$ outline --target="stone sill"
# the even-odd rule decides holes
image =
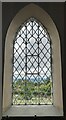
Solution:
[[[3,117],[7,116],[11,117],[9,116],[15,116],[13,117],[18,116],[36,116],[34,115],[39,116],[63,116],[63,110],[60,109],[52,105],[21,105],[17,106],[19,105],[16,106],[14,105],[10,107],[3,115]]]

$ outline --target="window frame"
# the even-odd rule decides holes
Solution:
[[[41,78],[41,71],[45,73],[42,76],[42,82],[39,81],[39,83],[35,79],[35,82],[37,82],[38,91],[36,92],[40,91],[39,89],[39,85],[43,82],[44,85],[46,85],[46,84],[43,79],[43,78],[47,80],[48,78],[51,83],[51,89],[50,87],[51,91],[50,94],[51,94],[49,99],[47,98],[49,97],[46,92],[48,92],[48,90],[44,93],[47,95],[45,99],[48,99],[47,102],[45,100],[42,104],[40,101],[42,100],[40,100],[42,96],[43,95],[41,95],[40,99],[38,94],[37,98],[38,96],[38,101],[36,98],[35,102],[36,101],[35,103],[28,102],[29,100],[26,102],[26,100],[22,103],[20,102],[19,104],[17,100],[19,96],[18,91],[17,93],[18,97],[15,98],[14,103],[13,100],[13,96],[14,94],[12,89],[12,104],[15,105],[48,105],[53,104],[53,92],[52,94],[53,85],[52,68],[52,42],[49,34],[46,28],[42,24],[41,22],[34,17],[31,17],[22,24],[21,25],[18,29],[15,35],[15,37],[13,43],[13,61],[12,65],[13,63],[12,78],[13,78],[12,81],[13,81],[12,84],[13,86],[13,82],[16,82],[16,80],[22,79],[21,81],[25,80],[26,74],[28,79],[29,78],[31,82],[31,78],[33,74],[33,78],[39,77],[38,76]],[[23,28],[28,31],[29,31],[28,26],[30,26],[32,31],[33,30],[34,30],[34,34],[29,32],[28,34],[24,33],[24,30],[21,29]],[[36,69],[35,66],[32,62],[32,61],[28,59],[30,57],[31,59],[31,57],[35,59],[33,60],[36,60],[36,65],[37,63]],[[33,27],[36,25],[37,28],[36,29],[39,31],[41,31],[41,33],[36,33],[35,27],[34,29]],[[34,39],[34,44],[32,45],[30,41],[30,39],[34,38],[32,39]],[[19,57],[20,58],[24,60],[24,62],[23,63],[19,61]],[[30,70],[32,67],[33,65],[34,71],[35,72],[31,72]],[[20,45],[19,41],[21,40],[18,40],[19,38],[24,41],[22,41],[21,45]],[[23,57],[25,58],[22,58],[22,49],[25,56]],[[22,72],[24,70],[24,79],[23,76],[21,74],[21,70]],[[35,24],[33,26],[27,23],[30,23],[31,21],[32,25],[35,21]],[[23,50],[21,46],[23,44],[25,45],[25,47]],[[24,84],[25,86],[26,89],[27,84],[26,80]],[[32,47],[34,50],[34,56],[33,53],[31,51]],[[41,52],[39,52],[39,50],[41,51],[42,49],[42,56],[43,56],[41,59]],[[28,62],[31,63],[31,67],[28,66]],[[17,77],[15,76],[15,72],[17,72],[18,73]],[[31,45],[31,47],[29,51],[28,45],[29,43],[29,47]],[[33,46],[34,45],[36,44],[37,46],[36,50],[35,47]],[[42,69],[45,68],[47,69],[46,72]],[[22,71],[21,69],[19,73],[19,68],[19,67],[22,68]],[[43,47],[41,50],[40,45],[44,46]],[[48,62],[50,64],[49,67],[47,66]],[[25,36],[23,37],[22,31],[23,32]],[[32,36],[28,37],[29,33]],[[49,47],[49,48],[46,47],[48,43]],[[50,57],[46,56],[48,52],[49,56]],[[19,49],[21,50],[21,53],[19,53]],[[16,55],[18,52],[18,57],[16,57]],[[43,64],[42,66],[40,62],[40,60]],[[24,63],[24,67],[21,66],[21,64],[23,65]],[[37,37],[35,37],[35,34],[37,34]],[[43,44],[42,40],[43,38],[44,42]],[[19,46],[17,46],[18,48],[16,48],[16,46],[17,44]],[[47,72],[49,72],[50,75],[49,76]],[[44,59],[45,57],[46,58],[45,60],[47,61],[44,61]],[[42,36],[40,39],[40,35],[42,35]],[[43,49],[45,50],[47,51],[43,51]],[[30,78],[28,77],[30,74]],[[25,38],[27,41],[24,40]],[[15,66],[16,61],[17,63]],[[22,94],[25,95],[25,93]],[[27,97],[27,96],[28,95],[24,96]],[[38,70],[41,69],[43,70]],[[42,31],[40,30],[42,29]],[[41,39],[41,43],[40,41]],[[36,51],[37,49],[37,53]],[[20,75],[20,79],[19,77]],[[40,28],[41,26],[41,29]],[[43,31],[43,34],[42,32]],[[47,39],[44,39],[45,38]],[[36,56],[36,59],[35,58]],[[25,68],[25,71],[24,69]],[[36,74],[36,77],[35,76]],[[49,104],[48,102],[49,101]]]
[[[50,34],[50,38],[52,39],[53,49],[52,47],[53,51],[53,67],[52,65],[53,69],[53,86],[54,90],[53,88],[54,98],[54,104],[55,108],[57,108],[61,110],[62,110],[62,112],[61,116],[63,116],[63,103],[62,86],[62,74],[61,57],[61,52],[60,39],[58,31],[53,21],[49,15],[41,8],[36,5],[31,3],[31,4],[28,5],[19,11],[12,21],[9,27],[6,35],[5,50],[5,57],[4,55],[5,60],[4,65],[4,77],[3,94],[3,113],[9,109],[12,105],[11,106],[12,96],[11,98],[12,88],[12,63],[11,59],[12,61],[13,47],[13,42],[15,35],[16,32],[19,26],[23,23],[24,23],[25,20],[32,16],[33,16],[39,20],[47,29],[49,34]]]

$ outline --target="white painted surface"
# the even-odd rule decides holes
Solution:
[[[7,111],[2,115],[4,116],[8,116],[6,115],[11,116],[36,116],[34,115],[39,116],[63,116],[63,111],[62,110],[55,107],[51,105],[45,106],[47,105],[32,105],[34,106],[27,105],[23,105],[21,106],[13,106]]]

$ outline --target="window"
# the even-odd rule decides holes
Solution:
[[[63,100],[62,97],[62,66],[61,66],[61,50],[60,50],[61,48],[60,48],[60,37],[59,37],[59,34],[58,31],[52,19],[51,19],[51,17],[42,9],[41,8],[34,4],[30,4],[28,5],[22,9],[17,14],[13,19],[8,29],[8,31],[6,36],[6,40],[5,40],[6,42],[5,42],[5,56],[4,56],[5,62],[4,62],[4,85],[3,85],[3,113],[5,115],[15,116],[23,116],[23,115],[26,116],[30,116],[30,115],[32,116],[36,114],[36,115],[39,115],[39,116],[63,116]],[[41,76],[42,76],[42,72],[44,72],[45,74],[44,77],[46,77],[49,78],[48,73],[46,73],[47,72],[51,73],[49,74],[51,79],[50,80],[52,84],[50,88],[53,89],[51,90],[51,96],[49,100],[50,101],[50,106],[49,103],[43,100],[43,101],[38,101],[41,100],[41,97],[38,97],[39,99],[38,100],[36,99],[36,101],[34,102],[31,100],[33,98],[32,95],[34,95],[35,93],[34,89],[32,93],[30,93],[29,97],[27,99],[25,99],[26,101],[24,101],[24,98],[23,101],[21,100],[21,97],[19,98],[19,102],[17,102],[17,100],[19,96],[17,96],[17,98],[14,100],[13,98],[15,97],[13,96],[13,98],[12,98],[12,92],[14,96],[14,92],[16,92],[16,91],[12,91],[13,86],[12,86],[13,84],[12,84],[15,79],[15,71],[14,70],[16,69],[17,72],[18,73],[18,78],[21,77],[20,79],[22,79],[22,76],[20,76],[25,74],[25,76],[24,77],[30,78],[28,80],[30,79],[31,82],[31,79],[34,79],[32,78],[34,76],[34,78],[37,78],[35,74],[36,71],[36,74],[37,74],[38,78],[41,78],[38,80],[43,79]],[[38,37],[40,39],[41,38],[41,43],[39,43],[39,46],[41,44],[43,45],[43,51],[42,48],[40,49],[40,47],[38,47],[38,44],[36,43],[38,39],[36,39],[36,36],[37,34],[35,35],[35,38],[32,37],[29,37],[29,35],[33,35],[34,36],[33,34],[39,32],[42,34],[41,32],[44,32],[44,35],[45,33],[47,34],[47,38],[46,38],[46,35],[45,36],[43,36],[45,40],[47,40],[47,44],[51,48],[49,49],[48,47],[46,47],[46,45],[42,44],[43,39],[42,36],[40,34],[38,34]],[[20,31],[23,31],[24,32],[24,34],[21,34],[21,36],[24,35],[26,32],[29,32],[29,35],[27,33],[25,37],[27,38],[28,36],[30,39],[28,39],[26,42],[28,42],[29,45],[29,47],[26,48],[26,44],[24,43],[24,46],[23,47],[22,48],[20,43],[20,47],[19,47],[19,44],[20,42],[17,42],[19,38],[22,40],[23,38],[18,37],[20,33]],[[34,30],[34,28],[33,28],[33,34],[31,34],[31,29],[30,32],[26,30],[23,30],[25,25],[25,26],[25,28],[29,27],[30,26],[29,23],[33,23],[33,24],[36,23],[36,24],[39,24],[39,27],[41,27],[41,29],[39,29],[37,28],[37,30]],[[26,51],[24,55],[25,56],[25,59],[24,59],[24,64],[20,67],[19,58],[21,56],[21,53],[20,52],[24,53],[24,52],[22,51],[23,47],[25,47],[24,51]],[[17,68],[16,68],[21,67],[21,69],[19,69],[20,71],[23,68],[23,65],[28,67],[24,67],[25,68],[25,71],[21,71],[20,73]],[[44,57],[44,59],[46,58],[47,62],[49,62],[48,64],[50,64],[47,66],[47,64],[44,63],[45,62],[45,60],[43,61],[42,55],[41,54],[43,54]],[[36,49],[34,49],[34,45],[33,46],[31,41],[33,40],[33,42],[35,42],[35,45],[37,46],[37,50]],[[15,49],[16,44],[18,44],[18,48],[21,49],[20,51],[18,49]],[[18,55],[17,58],[15,59],[15,56],[16,56],[15,51],[17,50],[17,52],[16,52]],[[46,54],[44,53],[45,51],[43,52],[44,49],[46,48],[47,52]],[[41,62],[40,62],[42,65],[40,66],[38,61],[41,59]],[[29,88],[29,91],[27,91],[29,93],[31,91],[30,89],[32,89],[33,86],[31,88]],[[31,68],[33,68],[34,71],[33,71],[33,75],[32,74]],[[46,92],[46,94],[43,95],[46,95],[48,99],[48,95],[47,96],[48,92]],[[28,72],[30,71],[30,75],[31,77],[29,77]],[[38,86],[39,86],[39,84],[37,84],[38,90],[40,90]],[[36,102],[38,104],[43,104],[43,105],[36,105]],[[16,63],[18,64],[18,67],[15,66]],[[46,72],[44,72],[44,70],[46,66]],[[39,70],[40,70],[40,77],[38,75],[39,74]],[[34,51],[35,51],[35,55],[37,55],[34,57]],[[44,85],[44,81],[42,80],[43,82],[42,85]],[[22,105],[24,104],[27,103],[28,105]],[[33,61],[36,61],[34,62],[34,65],[32,65],[33,64]],[[33,57],[33,59],[31,60],[30,57],[32,58]],[[33,106],[28,104],[33,104]],[[31,49],[28,48],[31,46]],[[23,59],[23,56],[20,59]],[[40,51],[42,50],[42,52],[40,53]],[[31,56],[31,54],[33,54],[33,56]],[[28,100],[27,99],[30,99],[30,101]],[[22,104],[21,101],[24,103]],[[41,29],[44,31],[41,31]],[[53,61],[53,64],[52,64],[52,61]],[[36,65],[35,65],[35,62],[36,62]],[[46,64],[43,66],[43,64]],[[42,68],[42,71],[40,69]],[[26,98],[28,94],[25,97]],[[32,98],[30,99],[31,96]],[[27,26],[25,26],[26,24]],[[33,49],[32,51],[31,49]],[[28,54],[26,55],[26,53]],[[40,53],[39,55],[38,53]],[[47,54],[49,54],[48,56]],[[38,55],[40,56],[38,57]],[[51,61],[49,62],[49,60]],[[41,66],[43,66],[43,67],[41,67]],[[26,79],[24,79],[26,81]],[[39,93],[40,91],[38,91]],[[25,91],[24,93],[26,93]],[[33,22],[30,21],[33,21]],[[16,36],[15,33],[16,33]],[[19,54],[18,51],[19,51]],[[27,73],[27,76],[26,76]],[[42,92],[41,92],[42,95]],[[53,92],[53,95],[52,95]],[[20,104],[20,105],[17,105]],[[48,105],[45,105],[48,104]],[[34,26],[35,27],[35,25]],[[18,39],[17,38],[18,37]],[[29,55],[30,54],[30,56]],[[39,58],[39,60],[38,59]],[[37,67],[36,66],[37,65]],[[29,86],[29,85],[27,84]],[[39,95],[39,94],[37,96]],[[15,101],[16,100],[16,102]]]
[[[33,18],[28,19],[23,25],[22,24],[16,34],[14,42],[14,47],[13,64],[13,104],[46,104],[52,104],[52,65],[51,60],[52,56],[51,49],[51,41],[48,33],[46,29],[39,21],[32,17]]]

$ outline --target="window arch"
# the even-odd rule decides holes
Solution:
[[[53,106],[62,110],[64,108],[63,107],[62,90],[62,80],[61,63],[61,59],[60,44],[60,40],[58,32],[56,27],[53,21],[49,15],[42,9],[36,5],[34,4],[30,4],[28,5],[19,11],[12,21],[7,32],[5,46],[5,54],[4,58],[5,56],[4,69],[4,77],[3,94],[3,111],[5,111],[11,106],[12,100],[12,93],[11,95],[12,91],[12,66],[13,50],[13,41],[15,37],[15,32],[16,34],[17,30],[22,23],[23,25],[24,21],[25,21],[33,16],[35,18],[41,22],[39,23],[42,23],[46,28],[49,34],[52,41],[53,48],[52,46],[53,54],[53,97],[54,101],[53,102]],[[49,110],[48,112],[50,113],[46,114],[49,116],[51,114],[52,116],[52,114]],[[63,113],[61,110],[61,112],[60,114],[64,114]],[[42,114],[45,114],[46,112],[45,113],[43,112]],[[36,108],[35,106],[35,110],[37,110]],[[57,111],[56,114],[54,115],[57,115]],[[7,94],[7,98],[6,96]],[[22,116],[22,113],[21,114]]]
[[[51,59],[52,61],[51,44],[51,40],[49,35],[46,29],[36,18],[32,17],[31,17],[21,25],[17,31],[14,41],[13,47],[14,46],[13,53],[14,51],[13,60],[13,104],[46,104],[52,104],[52,66]]]

